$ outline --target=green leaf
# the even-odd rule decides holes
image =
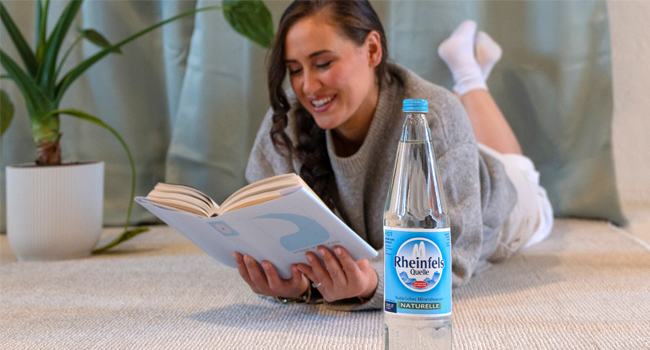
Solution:
[[[54,105],[51,101],[29,75],[22,70],[1,48],[0,51],[0,63],[7,72],[10,79],[11,79],[16,83],[23,95],[27,103],[28,109],[31,106],[42,109],[48,109]],[[35,111],[30,111],[30,118],[35,117]],[[32,123],[39,122],[35,120],[32,120]]]
[[[222,4],[224,7],[224,16],[232,28],[252,41],[265,48],[269,48],[274,35],[273,21],[270,12],[264,3],[260,0],[223,0]]]
[[[127,215],[123,236],[130,238],[141,232],[147,231],[146,227],[145,229],[134,234],[129,232],[128,228],[135,194],[136,171],[132,155],[128,147],[125,142],[116,130],[115,130],[100,119],[82,111],[71,109],[64,109],[62,110],[55,110],[51,111],[42,118],[45,119],[57,115],[69,115],[80,119],[85,120],[100,126],[108,130],[117,138],[124,148],[129,159],[132,173],[132,178],[131,191]],[[109,249],[105,247],[99,250]],[[137,231],[140,229],[136,229],[132,231]]]
[[[23,35],[13,21],[3,4],[0,1],[0,17],[12,40],[17,49],[20,56],[28,72],[33,76],[37,75],[38,66],[35,55],[31,50]]]
[[[43,0],[38,0],[37,27],[38,31],[36,39],[37,39],[36,50],[36,62],[42,62],[45,50],[45,46],[47,42],[46,32],[49,9],[50,0],[45,0],[43,6]]]
[[[77,31],[86,39],[92,43],[102,48],[111,48],[112,44],[100,33],[93,29],[84,29],[77,27]],[[116,48],[111,51],[122,55],[122,51],[118,48]]]
[[[58,76],[60,71],[63,67],[67,58],[77,44],[80,43],[83,38],[82,36],[79,36],[70,46],[60,61],[59,66],[56,71],[55,76]]]
[[[143,232],[149,231],[147,227],[137,227],[131,230],[126,230],[119,236],[104,247],[93,250],[92,253],[95,254],[102,253],[115,246],[136,236]]]
[[[44,59],[37,75],[37,81],[45,93],[54,97],[54,92],[56,79],[55,72],[58,55],[65,37],[81,5],[83,0],[71,0],[64,10],[49,38],[46,45]]]
[[[4,90],[0,90],[0,136],[2,136],[9,126],[13,118],[14,114],[14,106],[10,99],[8,95]]]

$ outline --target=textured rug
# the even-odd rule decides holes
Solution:
[[[85,259],[54,262],[15,262],[4,235],[0,239],[0,349],[363,349],[382,349],[382,312],[347,313],[328,310],[322,306],[282,305],[254,295],[239,277],[236,270],[222,266],[167,226],[155,226],[151,231],[117,248],[111,253]],[[547,240],[472,278],[470,283],[454,291],[454,349],[650,349],[650,249],[632,235],[599,221],[558,219],[553,232]],[[119,233],[117,229],[106,229],[102,239],[107,240]]]

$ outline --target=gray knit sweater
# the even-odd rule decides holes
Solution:
[[[337,214],[361,237],[380,252],[373,263],[379,278],[379,287],[371,300],[363,304],[353,301],[347,301],[328,304],[332,308],[349,310],[380,309],[383,305],[383,211],[394,164],[404,116],[401,110],[403,100],[409,98],[428,99],[430,111],[427,116],[431,130],[437,162],[446,196],[451,226],[453,287],[456,287],[468,281],[476,269],[484,269],[486,258],[494,251],[500,237],[503,224],[516,202],[516,190],[508,179],[502,164],[492,157],[479,151],[469,120],[461,104],[449,91],[424,80],[409,70],[396,65],[388,65],[392,80],[383,82],[375,112],[367,135],[360,149],[353,156],[341,157],[336,156],[330,130],[326,131],[326,140],[330,161],[335,174],[339,197],[336,207]],[[269,134],[272,124],[272,111],[268,110],[257,136],[246,171],[246,178],[251,183],[274,175],[294,172],[299,174],[301,165],[296,160],[292,161],[276,153]],[[295,124],[290,111],[287,133],[296,143]],[[297,103],[294,95],[289,95],[290,102]]]

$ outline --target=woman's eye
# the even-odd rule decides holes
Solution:
[[[325,68],[327,68],[332,62],[333,61],[328,61],[328,62],[321,64],[315,66],[320,69]]]
[[[298,73],[302,71],[302,69],[293,70],[289,69],[289,75],[293,75]]]

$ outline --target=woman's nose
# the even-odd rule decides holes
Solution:
[[[305,72],[304,76],[303,91],[306,96],[315,95],[317,91],[321,88],[322,85],[319,79],[317,74],[309,72]]]

